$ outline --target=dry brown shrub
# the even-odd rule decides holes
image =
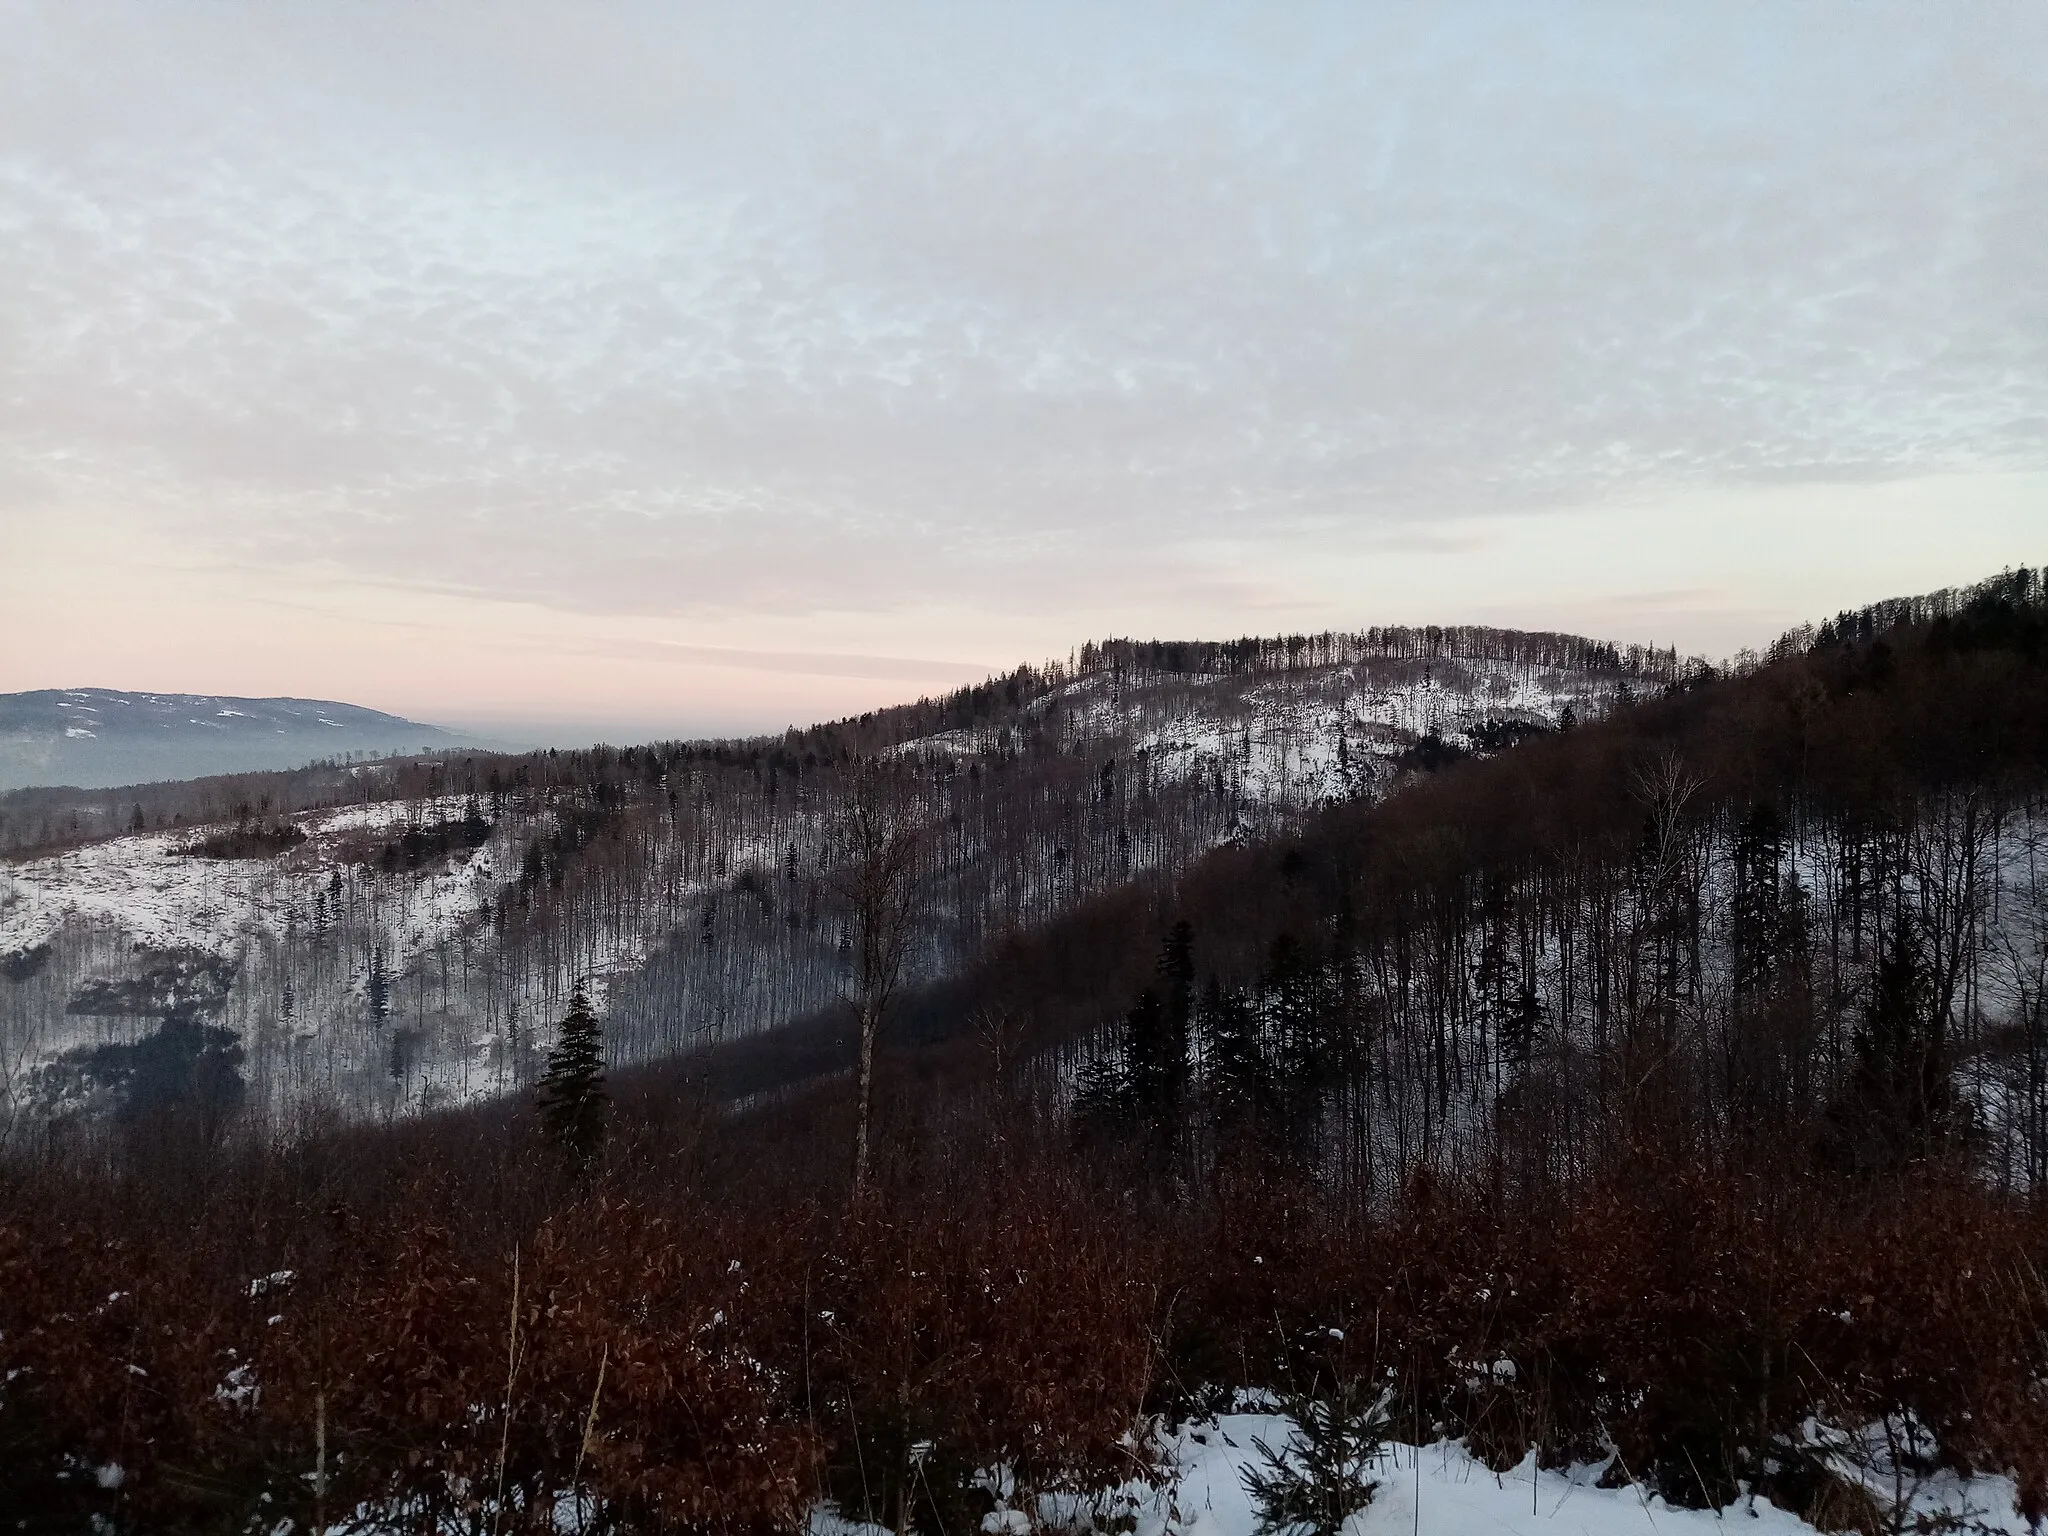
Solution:
[[[1147,1399],[1155,1364],[1153,1318],[1160,1287],[1147,1250],[1086,1211],[1027,1188],[1012,1188],[998,1208],[870,1206],[825,1230],[809,1282],[809,1397],[833,1447],[834,1490],[844,1505],[894,1519],[899,1502],[937,1515],[949,1526],[972,1503],[967,1480],[983,1467],[1008,1466],[1022,1487],[1099,1488],[1155,1471],[1143,1447],[1129,1440]]]
[[[71,1184],[12,1200],[0,1229],[0,1432],[0,1500],[58,1524],[98,1513],[137,1529],[208,1529],[247,1520],[267,1492],[272,1519],[382,1504],[421,1530],[473,1526],[504,1489],[502,1530],[543,1527],[553,1499],[577,1483],[635,1529],[740,1532],[784,1527],[821,1493],[886,1520],[953,1527],[978,1517],[973,1473],[1001,1463],[1029,1487],[1101,1488],[1151,1470],[1131,1433],[1141,1413],[1211,1407],[1238,1386],[1312,1391],[1342,1382],[1392,1383],[1401,1436],[1458,1435],[1498,1467],[1536,1446],[1547,1464],[1617,1452],[1615,1475],[1650,1479],[1672,1499],[1720,1502],[1747,1481],[1821,1514],[1828,1483],[1798,1449],[1807,1416],[1846,1426],[1912,1414],[1956,1469],[2016,1471],[2029,1511],[2048,1487],[2048,1218],[1965,1179],[1936,1172],[1865,1185],[1822,1174],[1761,1177],[1649,1157],[1533,1204],[1475,1185],[1416,1178],[1386,1212],[1345,1209],[1284,1168],[1231,1168],[1198,1197],[1158,1198],[1090,1183],[1051,1157],[1016,1150],[1002,1170],[956,1169],[943,1191],[884,1187],[853,1209],[682,1192],[523,1191],[487,1220],[461,1183],[396,1182],[366,1205],[217,1201],[196,1225]],[[326,1489],[308,1483],[324,1434]]]

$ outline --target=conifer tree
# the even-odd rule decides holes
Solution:
[[[1502,1020],[1500,1045],[1504,1058],[1517,1069],[1525,1068],[1544,1026],[1547,1010],[1542,1000],[1532,987],[1525,983],[1520,989]]]
[[[603,1080],[603,1029],[582,987],[576,988],[536,1092],[545,1132],[579,1169],[587,1167],[602,1145],[605,1132],[607,1097]]]
[[[1954,1107],[1941,1022],[1929,996],[1925,964],[1910,920],[1902,913],[1895,919],[1889,945],[1881,955],[1862,1027],[1856,1032],[1852,1091],[1855,1115],[1862,1135],[1861,1160],[1891,1167],[1920,1159],[1940,1149],[1954,1127]]]
[[[389,979],[384,967],[381,947],[375,947],[372,951],[366,991],[371,1014],[376,1022],[380,1023],[389,1015]]]
[[[1142,1126],[1166,1152],[1178,1138],[1189,1074],[1194,1001],[1192,928],[1182,920],[1169,931],[1159,960],[1157,984],[1145,989],[1128,1015],[1118,1049],[1083,1068],[1076,1108],[1077,1119],[1086,1127],[1110,1131]]]
[[[1272,1029],[1281,1111],[1276,1129],[1292,1153],[1304,1152],[1332,1084],[1333,1054],[1329,1034],[1330,1012],[1324,992],[1324,975],[1292,935],[1282,933],[1273,944],[1266,971],[1259,984],[1259,1005]]]
[[[1768,985],[1784,935],[1784,915],[1780,876],[1786,841],[1782,821],[1776,809],[1761,802],[1746,816],[1738,829],[1733,847],[1734,881],[1732,938],[1735,988],[1739,998],[1752,998]]]
[[[1219,1127],[1227,1134],[1238,1134],[1259,1128],[1272,1111],[1273,1079],[1257,1012],[1242,991],[1221,988],[1212,978],[1203,1009],[1207,1038],[1205,1056],[1214,1114]]]
[[[1169,931],[1160,957],[1158,986],[1146,990],[1130,1017],[1131,1086],[1137,1112],[1150,1121],[1169,1124],[1176,1120],[1188,1075],[1194,985],[1191,925],[1181,920]]]
[[[1390,1430],[1390,1393],[1369,1397],[1354,1383],[1328,1399],[1292,1394],[1283,1397],[1278,1407],[1294,1427],[1279,1450],[1253,1436],[1261,1464],[1243,1468],[1239,1477],[1254,1509],[1258,1536],[1339,1536],[1354,1515],[1369,1504],[1380,1483],[1373,1474]]]

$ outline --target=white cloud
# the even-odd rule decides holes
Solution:
[[[774,631],[828,625],[846,653],[987,656],[988,639],[937,627],[961,606],[1054,645],[1074,623],[1234,631],[1304,606],[1325,622],[1369,622],[1300,573],[1393,550],[1429,558],[1436,590],[1455,595],[1477,519],[1552,519],[1559,536],[1645,499],[1702,508],[1752,487],[1864,485],[2048,469],[2048,144],[2036,122],[2048,18],[2026,7],[1487,8],[1408,14],[778,9],[354,7],[338,11],[11,5],[0,96],[0,526],[102,505],[239,570],[329,569],[348,583],[672,621],[676,642],[809,652]],[[1612,541],[1577,553],[1616,594],[1657,588]]]

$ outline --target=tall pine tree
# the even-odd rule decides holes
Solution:
[[[381,947],[373,947],[366,989],[371,1015],[374,1021],[381,1024],[389,1013],[389,979],[384,967]]]
[[[587,1167],[602,1146],[606,1127],[607,1096],[604,1085],[602,1027],[583,989],[579,986],[572,995],[569,1011],[562,1022],[558,1041],[549,1056],[546,1070],[537,1087],[538,1105],[546,1132],[579,1170]]]
[[[1749,1001],[1767,988],[1779,957],[1784,933],[1784,916],[1780,877],[1786,842],[1782,818],[1769,803],[1758,803],[1738,826],[1733,848],[1734,879],[1732,933],[1735,990],[1739,1000]]]
[[[1910,918],[1902,911],[1894,920],[1889,943],[1880,957],[1863,1023],[1855,1036],[1851,1118],[1858,1162],[1894,1167],[1938,1153],[1958,1128],[1942,1023],[1930,997],[1924,958]]]
[[[1194,1003],[1193,934],[1189,924],[1181,920],[1168,932],[1158,966],[1158,984],[1145,989],[1126,1018],[1120,1047],[1084,1068],[1076,1108],[1078,1121],[1090,1130],[1144,1129],[1162,1153],[1170,1152],[1179,1135],[1190,1070]]]
[[[1223,988],[1212,976],[1206,993],[1202,1013],[1206,1039],[1204,1054],[1213,1112],[1220,1130],[1229,1138],[1250,1134],[1269,1116],[1273,1095],[1273,1075],[1269,1065],[1259,1018],[1248,997],[1240,990]]]
[[[1192,955],[1192,928],[1183,920],[1169,930],[1158,965],[1159,985],[1146,991],[1131,1016],[1129,1036],[1131,1086],[1139,1114],[1152,1121],[1170,1124],[1177,1119],[1189,1071],[1190,1027],[1194,997],[1194,971]]]

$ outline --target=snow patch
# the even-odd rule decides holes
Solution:
[[[1744,1497],[1721,1511],[1676,1507],[1634,1485],[1598,1487],[1609,1465],[1604,1461],[1552,1472],[1536,1467],[1533,1453],[1511,1471],[1496,1473],[1453,1441],[1419,1447],[1391,1442],[1370,1470],[1378,1485],[1370,1504],[1346,1524],[1346,1536],[1409,1536],[1418,1529],[1434,1536],[1702,1536],[1728,1530],[1733,1519],[1754,1536],[1813,1536],[1814,1526],[1762,1497]],[[1035,1502],[1038,1528],[1088,1529],[1126,1521],[1135,1536],[1255,1536],[1259,1519],[1242,1481],[1245,1470],[1262,1465],[1256,1441],[1280,1448],[1294,1428],[1288,1418],[1270,1413],[1236,1413],[1185,1426],[1166,1446],[1170,1476],[1162,1489],[1135,1483],[1106,1496],[1044,1495]],[[1911,1502],[1916,1513],[1932,1517],[1967,1512],[1974,1531],[2018,1535],[2029,1528],[2014,1509],[2011,1479],[1984,1477],[1923,1489]],[[865,1528],[823,1513],[813,1518],[812,1536],[865,1536]],[[999,1504],[1000,1523],[983,1529],[1008,1534],[1022,1513]]]
[[[186,854],[204,828],[136,833],[0,868],[0,953],[26,951],[53,938],[69,923],[104,924],[127,934],[138,948],[199,951],[232,958],[257,938],[280,935],[312,914],[315,894],[352,865],[331,845],[340,834],[378,831],[460,815],[460,800],[389,802],[306,813],[290,818],[308,835],[308,844],[282,858],[225,861]],[[478,912],[494,887],[497,862],[488,846],[454,869],[421,874],[394,927],[388,960],[397,964],[455,932]]]

